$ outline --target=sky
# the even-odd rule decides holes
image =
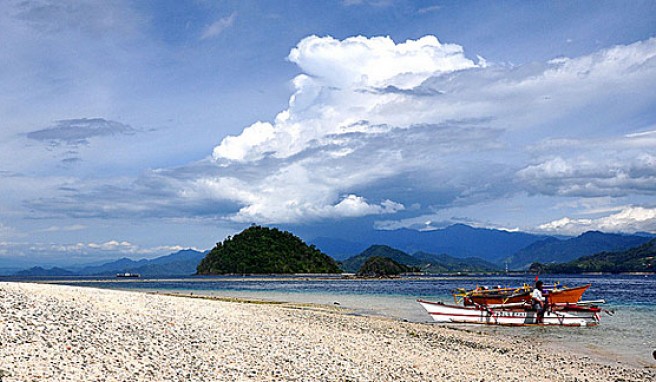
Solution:
[[[0,266],[85,263],[120,257],[153,258],[184,248],[206,249],[253,224],[283,227],[307,239],[338,235],[343,228],[432,230],[459,223],[480,227],[554,235],[576,235],[589,230],[625,233],[656,232],[656,1],[403,1],[399,0],[253,1],[133,1],[5,0],[0,3]]]

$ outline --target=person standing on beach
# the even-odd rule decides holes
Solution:
[[[537,311],[536,323],[542,323],[544,315],[546,308],[546,300],[542,293],[542,289],[543,283],[540,279],[536,283],[531,296],[533,309]]]

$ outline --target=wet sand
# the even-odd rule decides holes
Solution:
[[[509,338],[477,331],[420,323],[402,322],[388,318],[355,316],[337,307],[297,304],[250,303],[43,284],[0,283],[0,372],[2,381],[353,381],[517,381],[540,380],[561,381],[656,381],[656,369],[613,365],[566,353],[523,338]]]

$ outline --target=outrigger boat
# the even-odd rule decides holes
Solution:
[[[522,326],[527,325],[591,326],[598,325],[601,311],[613,313],[602,309],[596,305],[603,304],[605,300],[587,301],[581,301],[581,296],[592,284],[583,285],[571,288],[561,287],[557,283],[551,288],[542,289],[548,303],[547,310],[541,315],[532,307],[531,300],[532,287],[526,284],[519,288],[478,288],[473,290],[459,289],[452,292],[456,305],[421,300],[417,300],[436,322],[445,323],[469,323]]]
[[[596,326],[599,322],[602,309],[593,304],[603,303],[603,300],[586,302],[580,302],[576,304],[561,303],[552,305],[550,309],[545,312],[542,318],[538,317],[538,312],[531,309],[529,304],[522,303],[481,305],[467,306],[451,305],[438,302],[432,302],[421,300],[417,300],[436,322],[445,323],[469,323],[507,325],[514,326],[537,325],[580,326]]]
[[[458,289],[453,292],[454,301],[458,303],[462,302],[466,306],[498,304],[530,303],[532,287],[526,284],[518,288],[503,288],[499,287],[490,289],[480,287],[473,290]],[[570,288],[568,287],[561,287],[556,283],[553,288],[545,288],[545,295],[548,296],[550,304],[574,304],[580,301],[584,292],[592,285],[588,284]]]

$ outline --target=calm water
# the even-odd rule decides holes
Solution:
[[[256,298],[279,301],[328,304],[338,304],[343,308],[352,309],[356,314],[381,315],[414,322],[431,322],[431,317],[415,302],[417,298],[450,302],[452,289],[461,287],[470,289],[479,286],[506,286],[513,287],[534,281],[532,277],[423,277],[386,280],[355,280],[332,277],[300,277],[194,277],[170,279],[108,279],[102,280],[72,279],[62,282],[69,285],[90,286],[104,288],[185,293],[233,297]],[[546,285],[557,281],[564,285],[572,286],[591,283],[592,287],[583,296],[584,300],[604,299],[607,303],[603,307],[615,314],[602,316],[601,325],[592,328],[529,327],[513,328],[490,326],[464,326],[469,328],[494,334],[527,337],[537,337],[549,346],[598,357],[608,362],[620,362],[640,366],[656,367],[656,362],[650,354],[656,349],[656,276],[563,276],[542,278]]]

